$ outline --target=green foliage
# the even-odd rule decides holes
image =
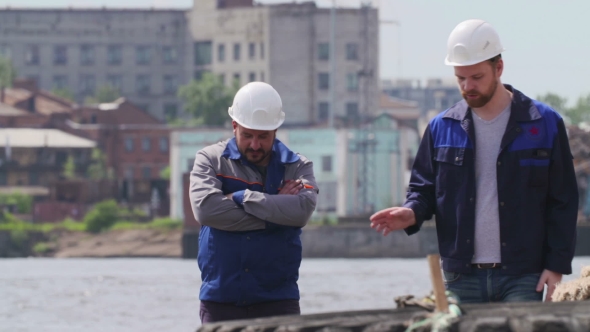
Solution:
[[[578,125],[582,122],[590,121],[590,94],[583,96],[579,97],[576,103],[573,107],[567,107],[567,99],[556,94],[552,93],[546,93],[545,95],[536,97],[538,98],[536,99],[547,104],[569,119],[570,123],[574,125]]]
[[[22,214],[26,213],[30,213],[32,209],[33,197],[31,196],[20,193],[14,193],[10,194],[0,194],[0,205],[16,205],[17,212]]]
[[[53,94],[59,97],[67,100],[73,103],[75,98],[74,95],[71,91],[66,88],[60,88],[58,89],[54,89],[50,92]]]
[[[124,221],[118,222],[112,226],[111,230],[118,230],[141,229],[160,229],[169,230],[178,229],[182,227],[182,221],[169,218],[158,218],[148,223],[141,223]]]
[[[54,244],[46,242],[37,242],[33,247],[33,252],[37,253],[38,254],[43,254],[48,253],[54,250]]]
[[[169,164],[168,166],[160,171],[160,175],[159,173],[161,179],[169,180],[171,175],[171,170]]]
[[[76,177],[76,165],[73,156],[69,155],[66,161],[63,166],[63,170],[62,175],[67,179],[75,179]]]
[[[84,103],[87,105],[103,103],[109,103],[114,101],[120,97],[120,93],[119,90],[109,85],[104,85],[99,87],[95,93],[94,96],[90,96],[85,99]]]
[[[16,71],[10,59],[0,56],[0,88],[6,88],[11,87],[16,76]]]
[[[110,227],[116,223],[119,218],[119,209],[115,200],[106,200],[95,205],[93,209],[87,213],[84,219],[84,222],[86,226],[86,231],[93,233],[97,233],[110,228]]]
[[[90,165],[87,170],[87,178],[94,180],[98,180],[109,179],[113,177],[112,170],[107,167],[107,162],[105,154],[99,148],[93,148],[91,158],[92,161]]]
[[[204,73],[201,79],[197,81],[193,80],[188,84],[180,87],[178,91],[178,97],[184,101],[185,105],[185,110],[195,118],[200,120],[202,124],[216,126],[223,125],[228,118],[227,111],[228,107],[232,105],[233,97],[238,89],[237,82],[230,88],[224,85],[220,78],[216,75],[211,73]]]
[[[10,237],[13,244],[20,248],[24,248],[29,238],[29,235],[26,229],[18,229],[18,228],[10,231]]]

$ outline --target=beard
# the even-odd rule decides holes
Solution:
[[[497,78],[486,92],[480,92],[476,90],[465,91],[461,90],[461,94],[467,103],[471,108],[480,108],[486,105],[493,97],[496,91],[498,84]],[[478,96],[474,98],[472,97],[467,97],[475,95]]]
[[[249,148],[248,148],[243,151],[239,149],[241,154],[251,163],[256,165],[262,162],[267,159],[267,157],[271,154],[272,150],[273,149],[269,149],[268,152],[261,148],[261,149],[256,150]]]

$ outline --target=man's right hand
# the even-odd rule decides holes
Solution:
[[[415,214],[412,209],[403,207],[392,207],[377,212],[370,217],[371,224],[371,228],[374,228],[378,232],[382,232],[384,236],[388,235],[391,231],[401,230],[416,224]]]
[[[278,193],[279,194],[297,195],[301,189],[305,188],[304,187],[302,180],[298,179],[296,180],[289,180],[285,181],[281,189]]]

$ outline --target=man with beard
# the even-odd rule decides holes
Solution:
[[[560,282],[563,274],[570,274],[575,245],[578,197],[575,173],[564,122],[558,113],[546,105],[530,98],[509,85],[503,85],[500,80],[504,67],[501,54],[504,50],[493,26],[481,20],[468,20],[459,24],[448,37],[446,65],[453,66],[457,82],[464,99],[431,120],[423,136],[412,170],[406,201],[403,206],[385,209],[371,216],[371,227],[386,235],[392,231],[403,229],[410,235],[416,233],[425,221],[435,217],[441,260],[446,287],[460,297],[462,302],[524,301],[542,301],[545,284],[547,288],[546,300],[550,302],[556,283]]]
[[[200,316],[202,323],[280,315],[300,314],[298,281],[298,271],[302,257],[300,234],[315,209],[318,189],[315,181],[312,162],[303,156],[292,151],[276,138],[277,129],[283,122],[285,117],[280,96],[272,86],[262,82],[252,82],[241,88],[235,96],[228,113],[232,119],[234,137],[207,147],[197,152],[193,169],[190,175],[190,198],[195,217],[201,225],[199,240],[198,262],[202,279]]]

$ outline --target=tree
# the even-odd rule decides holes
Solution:
[[[590,122],[590,94],[579,97],[576,103],[576,105],[568,110],[567,115],[570,119],[571,123],[577,125],[582,122]]]
[[[549,105],[557,111],[563,114],[567,111],[567,98],[562,97],[554,93],[549,92],[542,96],[538,96],[537,99],[538,100]]]
[[[96,148],[92,150],[91,160],[92,161],[87,170],[87,176],[89,179],[96,180],[108,179],[112,177],[112,171],[107,166],[107,162],[106,157],[100,149]]]
[[[73,102],[75,98],[73,93],[69,90],[66,88],[56,88],[51,91],[52,93],[53,94],[59,97],[67,100]]]
[[[118,89],[115,88],[110,85],[104,85],[99,87],[95,93],[94,96],[90,96],[85,99],[85,104],[109,103],[114,101],[120,97],[120,93]]]
[[[0,56],[0,89],[11,87],[14,80],[16,76],[16,71],[14,68],[10,59]]]
[[[231,88],[224,85],[218,76],[211,73],[204,73],[201,79],[197,81],[193,80],[189,84],[179,87],[178,95],[185,103],[185,109],[188,113],[192,114],[194,118],[198,119],[200,124],[218,126],[223,125],[227,118],[227,110],[233,100],[234,95],[238,89],[236,80]]]
[[[74,158],[70,155],[67,159],[63,166],[63,176],[67,179],[72,179],[76,178],[76,166]]]
[[[170,164],[160,171],[160,175],[159,173],[161,179],[168,180],[170,179],[171,173]]]

